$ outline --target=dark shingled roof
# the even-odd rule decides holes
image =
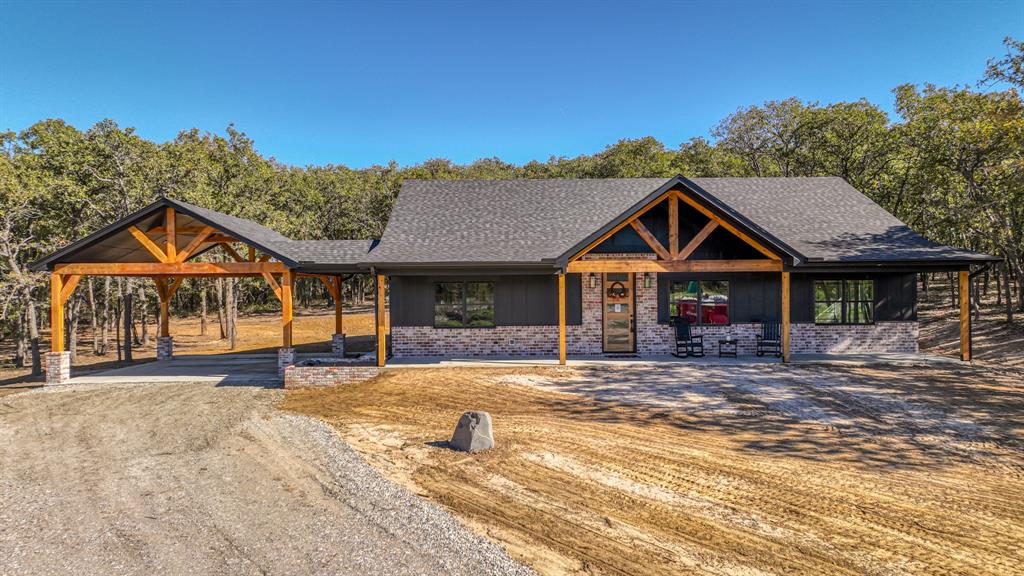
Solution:
[[[404,182],[380,243],[370,254],[373,263],[537,263],[553,260],[648,195],[667,181],[663,178],[645,179],[606,179],[572,180],[567,179],[426,181],[408,180]]]
[[[806,262],[859,262],[967,260],[990,260],[987,256],[929,242],[843,180],[835,177],[793,178],[670,178],[421,181],[411,179],[404,182],[380,245],[371,251],[370,262],[377,264],[414,264],[551,263],[598,235],[610,223],[643,206],[659,189],[676,185],[693,190],[704,201],[726,213],[782,251]]]
[[[351,265],[366,261],[371,248],[376,241],[369,240],[287,240],[280,242],[276,242],[275,246],[301,264],[308,263],[322,265]]]

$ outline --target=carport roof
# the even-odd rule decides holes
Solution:
[[[188,230],[200,226],[208,226],[271,255],[291,268],[300,269],[308,265],[327,266],[337,272],[355,272],[358,264],[366,260],[373,240],[293,240],[270,228],[256,222],[169,198],[162,198],[148,206],[89,235],[31,264],[30,268],[37,271],[51,269],[55,264],[96,262],[109,263],[134,262],[157,262],[156,258],[135,239],[129,231],[130,226],[136,226],[160,246],[167,240],[163,228],[164,210],[169,207],[176,211],[177,246],[179,250],[188,245],[199,233]],[[204,242],[194,253],[199,254],[216,246],[214,242]]]

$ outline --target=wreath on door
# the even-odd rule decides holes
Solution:
[[[627,293],[627,289],[623,283],[619,281],[615,281],[608,287],[607,292],[607,296],[610,298],[622,298],[626,297]]]

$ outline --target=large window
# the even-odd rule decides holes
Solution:
[[[494,282],[459,282],[443,282],[435,284],[434,299],[434,327],[494,327]]]
[[[814,282],[815,303],[814,313],[815,323],[822,324],[869,324],[873,322],[874,292],[874,280],[822,280]]]
[[[671,315],[680,317],[692,324],[729,324],[729,285],[727,281],[694,281],[674,282],[670,285],[669,299]]]

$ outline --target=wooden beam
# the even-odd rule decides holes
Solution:
[[[206,226],[202,225],[196,226],[176,226],[175,230],[178,235],[190,236],[201,233]],[[167,230],[166,226],[157,226],[148,229],[145,233],[154,235],[159,234],[166,234]]]
[[[167,207],[165,211],[166,247],[166,251],[167,261],[173,262],[177,260],[177,242],[176,219],[176,214],[173,207]]]
[[[790,362],[790,313],[791,303],[790,272],[782,272],[781,279],[781,318],[782,356],[783,362]]]
[[[321,281],[323,283],[332,299],[336,301],[338,298],[338,294],[335,287],[333,283],[332,277],[324,275],[316,275]]]
[[[258,262],[267,262],[273,257],[269,254],[264,254],[259,258]]]
[[[569,258],[569,263],[577,260],[608,238],[644,214],[665,199],[671,196],[675,191],[671,191],[666,192],[641,209],[628,219],[620,223],[593,241],[577,253]]]
[[[675,194],[684,202],[697,210],[720,225],[727,230],[768,257],[774,260],[781,260],[781,258],[772,251],[755,240],[696,201],[677,191]]]
[[[128,228],[129,233],[131,233],[142,246],[146,248],[160,263],[165,263],[169,261],[165,253],[144,233],[136,226],[133,225]]]
[[[184,262],[190,258],[195,251],[213,234],[214,230],[211,226],[206,226],[201,232],[197,234],[189,244],[178,255],[176,259],[177,262]]]
[[[262,275],[270,286],[275,295],[280,302],[283,302],[282,297],[282,291],[281,287],[270,272],[263,272]]]
[[[378,274],[376,280],[376,292],[375,296],[376,304],[376,327],[377,349],[377,366],[384,366],[386,361],[386,336],[385,332],[386,322],[386,310],[385,297],[386,291],[385,276]]]
[[[239,240],[233,237],[220,234],[215,234],[210,236],[207,240],[207,242],[214,243],[229,243],[240,242]]]
[[[247,259],[250,262],[255,262],[256,260],[256,248],[252,246],[248,246]]]
[[[54,265],[54,272],[61,274],[75,274],[101,276],[191,276],[242,276],[261,275],[264,271],[279,274],[287,269],[282,263],[274,262],[258,263],[242,262],[186,262],[182,263],[78,263],[58,264]]]
[[[669,252],[639,219],[635,219],[629,223],[650,248],[663,260],[670,260],[671,256]]]
[[[568,263],[567,272],[572,273],[599,272],[603,273],[612,272],[733,272],[776,272],[782,270],[782,263],[774,260],[687,260],[665,261],[644,259],[634,260],[579,260]]]
[[[285,270],[282,276],[281,292],[282,314],[282,343],[284,348],[291,348],[293,343],[292,334],[293,317],[292,296],[294,277],[294,273],[290,270]]]
[[[711,220],[702,228],[694,238],[690,240],[684,248],[678,253],[677,258],[679,260],[686,260],[707,238],[719,225],[717,221]]]
[[[558,343],[559,349],[559,365],[566,365],[566,300],[565,277],[565,273],[558,273],[558,307],[559,329]]]
[[[674,260],[679,258],[679,220],[678,197],[673,195],[668,198],[669,238],[669,247],[670,259]]]
[[[335,334],[343,334],[343,320],[342,279],[338,275],[331,278],[334,286],[335,321]]]
[[[233,258],[237,262],[245,262],[245,260],[233,247],[226,243],[220,244],[220,245],[229,256]]]
[[[50,299],[51,327],[51,352],[57,353],[64,351],[64,320],[63,305],[61,300],[61,296],[63,287],[63,277],[60,273],[54,272],[51,275]]]
[[[961,361],[971,361],[970,338],[970,288],[969,271],[959,271],[959,307],[960,341]]]
[[[60,297],[62,305],[66,303],[68,299],[80,281],[82,276],[75,274],[65,276],[62,280],[63,284]]]
[[[178,276],[170,280],[167,289],[167,299],[170,300],[172,299],[185,278],[184,276]]]

